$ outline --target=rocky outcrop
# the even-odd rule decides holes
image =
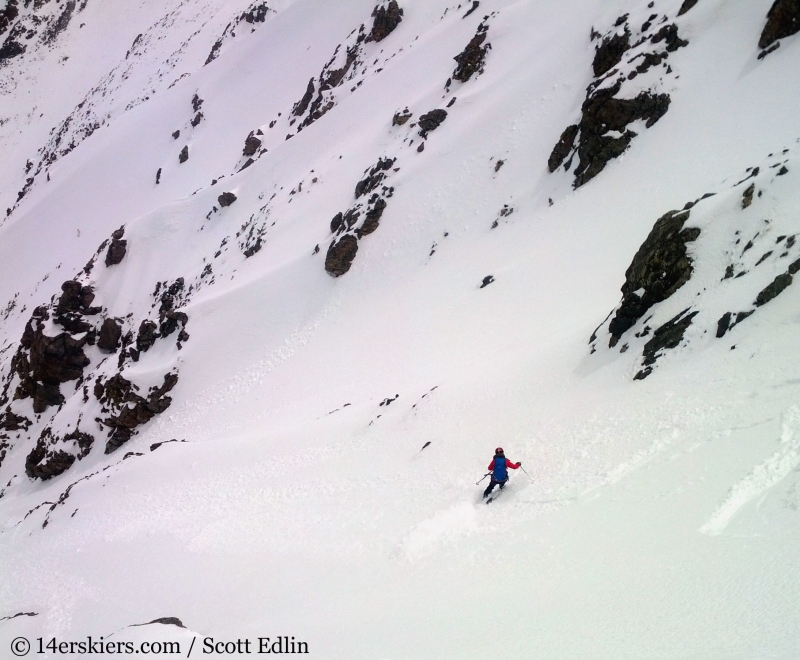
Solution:
[[[227,207],[233,204],[237,200],[237,196],[231,192],[225,192],[218,196],[218,202],[221,208]]]
[[[94,441],[94,437],[77,429],[61,438],[55,437],[50,428],[45,428],[36,445],[26,458],[25,463],[25,472],[29,478],[47,480],[59,475],[69,469],[74,463],[88,455]],[[73,446],[73,450],[77,449],[77,455],[61,449],[56,449],[57,445]]]
[[[380,42],[395,30],[402,20],[404,10],[400,8],[396,0],[390,0],[385,6],[376,6],[371,14],[374,19],[372,30],[365,40],[368,41]]]
[[[594,76],[598,78],[619,64],[624,54],[630,47],[630,40],[631,34],[627,29],[621,34],[615,34],[605,38],[601,42],[596,48],[595,55],[593,62],[593,68]]]
[[[114,353],[119,349],[122,332],[122,328],[115,318],[106,318],[101,325],[96,346],[102,351],[108,353]]]
[[[609,325],[611,335],[610,346],[614,346],[623,334],[654,305],[665,300],[688,281],[693,271],[692,261],[687,252],[687,243],[694,241],[700,236],[700,230],[696,228],[684,228],[691,211],[671,211],[660,218],[636,254],[626,273],[626,279],[622,289],[623,299]]]
[[[23,54],[26,52],[26,47],[22,44],[9,38],[0,48],[0,66],[6,62],[6,61]]]
[[[686,331],[691,326],[693,318],[699,313],[695,311],[690,313],[688,308],[654,331],[653,337],[644,346],[643,355],[645,368],[641,370],[634,376],[634,380],[642,380],[652,373],[653,366],[665,349],[673,349],[680,345]]]
[[[633,99],[623,99],[615,98],[615,94],[619,92],[619,84],[611,88],[601,90],[586,100],[582,108],[583,116],[580,125],[580,137],[577,151],[579,162],[575,170],[575,188],[580,187],[600,173],[609,161],[618,157],[627,149],[636,133],[627,129],[629,124],[637,120],[646,120],[645,126],[649,128],[659,120],[668,110],[670,103],[670,95],[642,92]]]
[[[163,412],[171,405],[172,399],[167,395],[179,381],[176,373],[169,373],[164,376],[163,384],[159,387],[152,387],[145,398],[136,393],[137,387],[119,374],[104,382],[97,380],[94,389],[94,394],[99,401],[111,409],[112,414],[101,421],[111,429],[105,450],[106,455],[113,452],[129,440],[134,435],[136,428],[151,420],[154,416]]]
[[[697,4],[698,0],[684,0],[678,12],[677,16],[682,16],[690,10]]]
[[[127,251],[127,241],[122,238],[124,234],[124,227],[113,232],[105,259],[105,263],[107,267],[121,263],[125,256]]]
[[[356,184],[354,193],[357,203],[347,211],[337,213],[330,223],[330,229],[336,236],[331,243],[326,256],[325,267],[327,272],[336,277],[340,276],[348,272],[358,249],[358,241],[376,230],[388,204],[387,199],[392,197],[395,188],[386,185],[387,178],[398,169],[393,167],[397,159],[389,158],[379,158],[376,164],[364,171],[365,177]]]
[[[779,40],[795,34],[800,30],[800,0],[776,0],[767,14],[767,22],[760,37],[758,45],[760,49],[766,49]]]
[[[420,116],[418,123],[420,129],[419,133],[423,138],[427,137],[427,134],[440,126],[445,120],[448,114],[444,109],[434,109]]]
[[[256,154],[260,147],[261,147],[262,141],[252,133],[247,137],[245,141],[245,145],[243,151],[243,157],[250,157]]]
[[[622,26],[623,32],[616,29],[597,46],[593,66],[595,80],[587,89],[586,99],[582,105],[580,123],[566,127],[548,158],[548,168],[551,173],[563,166],[569,171],[578,159],[574,171],[574,187],[578,188],[597,176],[609,162],[623,154],[637,134],[628,128],[633,122],[644,120],[646,128],[650,128],[669,111],[671,100],[668,94],[642,90],[633,98],[622,98],[624,82],[646,73],[655,66],[664,65],[670,53],[689,43],[680,38],[676,24],[665,25],[651,33],[652,20],[643,25],[637,47],[648,41],[658,48],[652,52],[640,52],[624,64],[631,69],[626,75],[620,72],[625,55],[631,48],[632,33],[626,15],[617,20],[616,27]]]
[[[2,10],[0,10],[0,35],[7,31],[8,28],[17,17],[19,13],[18,4],[18,0],[7,0],[6,7]]]
[[[332,242],[327,253],[325,263],[325,270],[334,277],[338,277],[348,272],[356,255],[358,248],[358,241],[355,235],[350,234],[346,234],[339,239]]]
[[[467,82],[474,75],[482,71],[487,53],[492,45],[486,42],[488,27],[485,23],[481,23],[477,29],[476,33],[472,38],[463,51],[454,57],[457,66],[453,73],[452,78],[463,83]]]

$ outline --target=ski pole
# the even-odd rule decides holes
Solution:
[[[530,475],[522,466],[523,465],[520,465],[520,469],[522,469],[524,473],[528,476],[531,482],[533,483],[534,481]]]
[[[491,473],[488,473],[482,477],[477,483],[476,481],[476,485],[480,484],[486,477],[490,476]]]

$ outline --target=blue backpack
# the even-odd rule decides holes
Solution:
[[[506,458],[503,456],[495,456],[494,460],[493,479],[499,482],[504,481],[508,478],[508,474],[506,464]]]

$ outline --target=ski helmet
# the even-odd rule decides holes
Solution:
[[[495,450],[495,455],[504,454],[504,451],[502,447],[497,447]]]

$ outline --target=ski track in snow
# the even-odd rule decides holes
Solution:
[[[780,444],[778,451],[760,465],[756,466],[752,472],[732,487],[728,495],[708,520],[699,530],[702,533],[714,536],[722,533],[734,517],[744,506],[770,489],[787,477],[800,463],[800,436],[797,432],[800,425],[800,407],[794,406],[784,414]]]

